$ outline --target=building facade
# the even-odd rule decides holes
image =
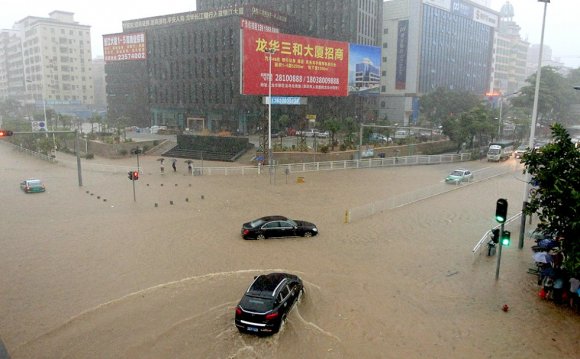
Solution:
[[[59,11],[52,11],[48,18],[36,17],[27,17],[15,23],[13,31],[14,35],[9,36],[8,47],[1,55],[6,56],[7,60],[2,58],[7,79],[7,88],[0,91],[10,98],[25,102],[33,101],[37,108],[49,107],[60,113],[76,113],[90,110],[94,102],[94,94],[91,63],[91,53],[90,26],[80,24],[74,21],[74,13]]]
[[[520,33],[520,27],[513,21],[514,9],[511,3],[507,2],[502,8],[500,12],[500,22],[496,36],[496,41],[494,55],[493,59],[492,84],[491,88],[493,93],[508,94],[512,94],[518,91],[521,87],[525,86],[527,56],[529,43],[521,38]]]
[[[260,126],[259,121],[263,120],[266,107],[262,102],[262,97],[241,95],[241,62],[240,51],[241,31],[244,26],[265,27],[270,31],[344,41],[360,40],[376,46],[379,22],[371,21],[359,25],[352,6],[358,6],[358,1],[348,1],[349,6],[342,8],[334,6],[345,1],[312,2],[308,1],[199,1],[197,11],[124,21],[122,34],[104,35],[105,43],[116,36],[143,36],[141,59],[109,58],[105,49],[108,114],[110,119],[118,119],[128,125],[148,126],[159,125],[183,129],[190,128],[198,130],[202,127],[212,131],[227,130],[247,133]],[[349,96],[344,98],[309,97],[307,106],[274,106],[272,119],[283,113],[289,115],[291,119],[305,119],[311,113],[323,118],[326,109],[345,114],[339,108],[350,108],[352,117],[356,116],[356,107],[361,108],[360,113],[376,114],[376,97]],[[370,13],[376,18],[380,18],[380,1],[368,0],[363,10]],[[323,8],[327,13],[315,14]],[[376,76],[376,71],[370,72],[369,77]],[[364,107],[374,109],[366,112]],[[327,3],[325,7],[320,7],[321,3]]]
[[[379,111],[380,117],[386,117],[391,121],[406,125],[415,123],[418,119],[419,97],[440,87],[450,90],[468,91],[482,96],[489,90],[490,84],[495,31],[499,23],[499,14],[479,4],[465,0],[393,0],[384,2],[382,85]]]
[[[226,7],[236,6],[253,5],[268,9],[287,15],[292,20],[289,24],[288,33],[354,43],[377,46],[380,40],[382,11],[382,0],[320,0],[316,1],[306,0],[197,0],[197,8],[201,11],[214,10]]]

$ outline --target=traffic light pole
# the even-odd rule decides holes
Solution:
[[[135,185],[135,180],[133,177],[132,182],[133,188],[134,202],[136,202],[136,198]]]
[[[502,246],[503,248],[502,240],[504,233],[504,223],[501,223],[499,234],[499,246],[497,259],[496,274],[495,279],[498,281],[501,262]]]

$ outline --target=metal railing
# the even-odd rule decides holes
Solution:
[[[477,243],[471,252],[475,255],[482,247],[485,242],[489,240],[490,235],[494,229],[499,229],[501,226],[501,224],[498,224],[491,229],[487,231]],[[506,226],[515,220],[520,218],[522,214],[522,212],[520,212],[515,215],[507,219],[505,223],[504,222],[504,226]]]
[[[477,174],[477,180],[465,183],[458,182],[455,184],[440,183],[411,192],[405,193],[395,196],[346,210],[344,222],[349,224],[353,221],[369,217],[381,212],[404,206],[439,195],[463,188],[467,186],[517,171],[513,169],[506,170],[501,167],[491,167],[473,172]]]
[[[377,158],[354,160],[332,161],[303,163],[281,164],[271,166],[274,173],[282,175],[289,173],[301,173],[321,171],[373,168],[402,166],[437,164],[468,161],[471,157],[470,152],[460,154],[428,155],[403,156],[399,157]],[[245,166],[234,166],[225,167],[199,166],[193,166],[192,175],[256,175],[269,174],[269,165]],[[120,166],[101,164],[90,161],[83,161],[83,170],[93,171],[119,173],[134,169],[134,166]],[[158,172],[158,169],[147,168],[145,163],[140,166],[142,172]],[[76,166],[76,161],[62,159],[58,159],[61,163]]]

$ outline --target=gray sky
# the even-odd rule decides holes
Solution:
[[[27,16],[47,17],[52,10],[61,10],[75,13],[75,20],[84,25],[91,25],[93,56],[102,56],[102,34],[122,32],[121,22],[125,20],[190,11],[195,10],[195,0],[174,0],[151,2],[147,1],[107,0],[93,1],[65,0],[17,0],[11,2],[9,6],[2,6],[0,13],[0,28],[5,29],[11,28],[15,22]],[[577,36],[580,31],[580,0],[551,0],[547,10],[545,37],[544,44],[550,46],[553,52],[553,58],[558,58],[568,66],[575,68],[580,67],[580,41]],[[541,31],[544,5],[536,0],[510,0],[515,10],[514,20],[522,27],[521,36],[532,44],[539,44]],[[490,0],[491,8],[498,11],[507,0]]]

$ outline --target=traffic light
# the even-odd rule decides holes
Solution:
[[[509,231],[504,230],[503,233],[501,240],[501,245],[504,246],[509,246],[511,241],[511,232]]]
[[[133,171],[132,174],[132,179],[134,180],[138,180],[139,178],[139,172],[137,171]]]
[[[129,171],[128,174],[128,178],[131,180],[135,179],[134,178],[134,173],[133,171]]]
[[[500,233],[499,235],[500,230],[496,228],[492,230],[491,238],[493,242],[497,244],[499,241]]]
[[[4,137],[11,136],[13,135],[13,131],[8,130],[0,129],[0,137]]]
[[[496,210],[495,217],[497,222],[500,223],[505,223],[507,216],[508,203],[506,199],[501,198],[497,200],[496,205]]]

